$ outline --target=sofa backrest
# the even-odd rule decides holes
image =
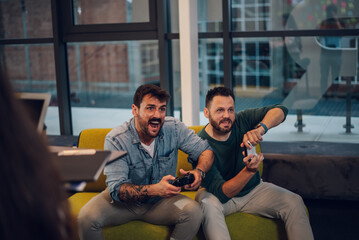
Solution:
[[[179,150],[178,153],[178,158],[177,167],[176,176],[180,176],[179,170],[182,169],[186,171],[191,170],[193,169],[191,164],[187,161],[188,155],[189,154],[185,154],[183,151]],[[190,126],[189,129],[193,129],[195,132],[196,133],[197,133],[205,126]]]
[[[100,150],[104,150],[104,143],[106,135],[110,132],[112,128],[94,128],[90,129],[86,129],[81,132],[78,139],[78,148],[88,148]],[[89,182],[84,190],[88,192],[100,192],[106,188],[106,176],[102,173],[98,180],[94,182]],[[187,160],[188,155],[183,152],[180,149],[178,153],[178,157],[177,170],[176,175],[179,176],[179,169],[183,169],[187,171],[192,170],[192,166]],[[195,134],[200,131],[204,126],[192,126],[188,128],[195,130]],[[260,153],[260,146],[258,143],[256,146],[256,151]],[[262,175],[263,164],[260,167],[260,172]]]
[[[78,139],[78,148],[87,148],[100,150],[104,150],[104,143],[106,135],[113,129],[111,128],[93,128],[91,129],[86,129],[82,131],[81,132]],[[89,192],[99,192],[103,191],[106,187],[106,177],[102,172],[97,181],[87,183],[86,187],[85,187],[84,191]]]

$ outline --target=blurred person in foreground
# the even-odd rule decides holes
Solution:
[[[104,227],[124,224],[133,220],[140,220],[159,225],[170,225],[175,227],[171,233],[171,239],[193,239],[199,229],[202,219],[202,214],[200,206],[197,202],[184,195],[180,194],[182,189],[171,184],[176,175],[178,151],[180,149],[189,155],[188,161],[198,166],[189,172],[193,174],[195,179],[193,183],[183,186],[188,190],[194,190],[198,188],[204,175],[210,168],[213,162],[213,153],[207,142],[199,137],[191,130],[176,118],[170,117],[165,117],[167,104],[170,97],[166,91],[154,85],[149,84],[138,87],[134,95],[132,107],[133,118],[110,131],[106,137],[104,145],[105,150],[118,150],[127,151],[126,155],[106,165],[104,171],[108,188],[90,200],[81,210],[78,216],[80,239],[103,239],[102,231]],[[184,170],[180,168],[180,174],[187,174]]]
[[[4,68],[0,63],[0,110],[1,114],[0,135],[0,181],[2,185],[0,201],[0,240],[18,239],[55,240],[64,240],[73,239],[74,231],[65,192],[57,170],[45,144],[36,129],[36,127],[24,113],[25,112],[20,102],[16,99],[13,91],[5,73]]]
[[[235,100],[233,92],[229,88],[217,87],[208,91],[206,98],[204,113],[205,117],[209,119],[209,123],[197,134],[202,138],[207,139],[214,152],[215,159],[212,167],[202,182],[203,187],[197,192],[196,199],[201,205],[203,213],[203,221],[202,225],[206,238],[211,240],[224,239],[231,239],[225,221],[225,216],[237,212],[243,212],[266,217],[281,219],[284,223],[289,240],[309,240],[314,238],[302,198],[296,194],[273,184],[262,181],[258,170],[264,158],[262,153],[245,157],[245,148],[251,148],[249,142],[254,146],[263,140],[262,136],[270,129],[284,121],[288,111],[283,105],[273,105],[261,108],[248,109],[235,113]]]

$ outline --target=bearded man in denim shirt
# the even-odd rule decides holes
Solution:
[[[171,117],[165,117],[167,103],[170,97],[166,91],[154,85],[142,85],[136,90],[132,107],[134,117],[120,126],[113,129],[106,137],[104,146],[106,150],[118,150],[127,151],[127,155],[107,164],[104,171],[108,188],[88,202],[82,209],[79,216],[80,239],[102,239],[102,227],[120,225],[133,220],[142,220],[154,224],[175,226],[170,239],[193,239],[199,229],[202,219],[202,213],[200,205],[195,201],[181,194],[181,188],[170,184],[176,173],[178,148],[189,155],[189,162],[197,166],[194,170],[190,171],[195,177],[194,182],[183,187],[188,190],[196,190],[201,183],[203,174],[209,170],[213,162],[213,153],[206,140],[202,139],[180,121]],[[180,174],[188,173],[181,169]]]

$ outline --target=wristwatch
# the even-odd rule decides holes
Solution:
[[[198,168],[195,168],[195,170],[198,170],[200,172],[202,180],[204,180],[206,173],[202,170]]]
[[[255,127],[258,128],[262,126],[264,128],[265,132],[264,134],[267,133],[268,129],[268,127],[262,122],[261,122]]]

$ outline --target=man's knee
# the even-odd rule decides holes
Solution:
[[[97,217],[96,211],[90,211],[86,206],[82,208],[77,218],[79,228],[80,232],[83,231],[87,231],[91,230],[93,231],[97,231],[101,230],[102,226],[100,222],[98,220],[100,219],[98,215]]]
[[[304,214],[304,212],[306,213],[305,209],[305,205],[303,200],[301,196],[297,194],[291,192],[287,194],[286,193],[282,200],[285,204],[283,205],[286,206],[286,212],[287,212],[291,214]]]
[[[300,206],[304,206],[304,204],[303,200],[301,196],[295,193],[290,192],[289,194],[286,194],[284,199],[288,205],[292,208]]]
[[[192,200],[188,200],[182,210],[182,216],[180,220],[181,221],[190,221],[194,223],[195,224],[200,224],[202,220],[203,215],[202,212],[201,207],[198,202]]]
[[[203,192],[196,196],[196,202],[197,200],[200,204],[203,212],[206,214],[210,211],[222,212],[223,211],[223,207],[221,203],[218,199],[218,198],[214,196],[214,195],[207,192]]]

